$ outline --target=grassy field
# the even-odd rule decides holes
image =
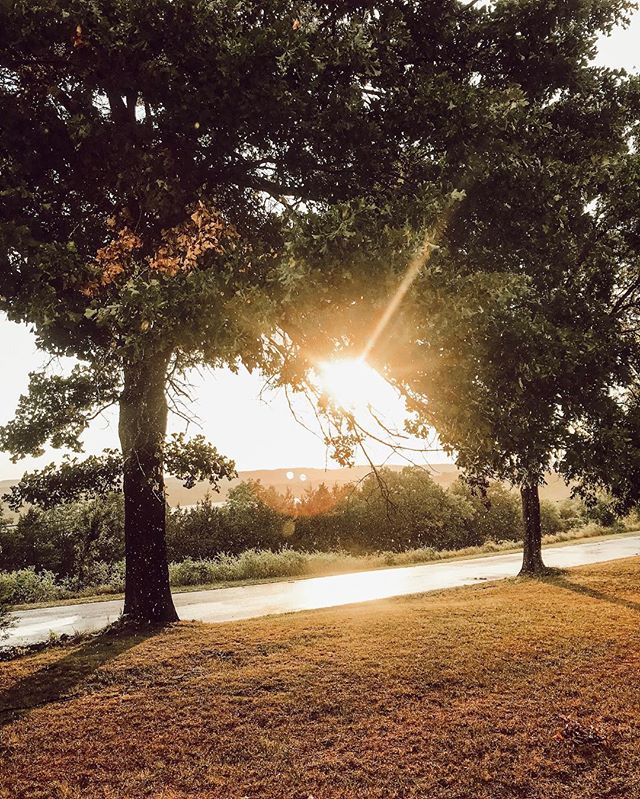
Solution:
[[[510,581],[425,595],[224,625],[183,623],[153,636],[106,637],[70,647],[55,649],[0,665],[0,798],[5,799],[138,799],[284,798],[293,799],[352,797],[456,799],[515,797],[542,799],[640,797],[640,748],[637,741],[640,712],[640,561],[632,559],[572,571],[545,581]]]

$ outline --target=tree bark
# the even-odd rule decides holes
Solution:
[[[141,625],[152,625],[172,622],[178,619],[170,589],[165,535],[166,529],[166,506],[163,467],[163,449],[167,423],[166,376],[169,359],[169,353],[153,353],[137,360],[124,363],[124,387],[120,402],[119,433],[123,456],[124,473],[123,478],[125,517],[125,595],[124,614],[125,620]]]
[[[542,539],[539,492],[538,483],[521,485],[521,495],[524,531],[523,561],[520,575],[538,575],[546,571],[542,558]]]

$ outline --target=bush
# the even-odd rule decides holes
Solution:
[[[571,498],[560,501],[556,506],[562,522],[563,530],[575,529],[581,527],[585,524],[585,518],[584,513],[585,509],[583,503],[575,499]]]
[[[179,509],[170,513],[167,528],[167,541],[169,557],[174,560],[189,558],[211,558],[223,552],[237,554],[249,549],[277,549],[284,545],[290,515],[293,511],[293,504],[287,509],[282,507],[282,497],[271,489],[266,489],[257,481],[250,481],[234,487],[230,492],[226,503],[222,506],[216,506],[211,497],[207,497],[192,508],[183,510]]]
[[[168,514],[168,547],[172,585],[187,586],[225,581],[294,576],[362,568],[364,554],[370,567],[435,561],[448,551],[483,552],[489,547],[523,538],[519,495],[500,484],[491,484],[485,496],[480,496],[459,480],[446,491],[436,484],[424,469],[408,468],[398,471],[383,469],[365,479],[361,485],[308,489],[300,501],[253,481],[234,486],[225,505],[218,505],[209,496],[192,508],[175,510]],[[95,500],[68,504],[46,511],[32,509],[24,513],[14,528],[0,522],[0,544],[3,566],[13,571],[0,576],[12,603],[53,600],[70,595],[123,592],[124,586],[123,504],[121,495],[112,495]],[[541,502],[543,536],[556,536],[576,528],[575,517],[580,516],[582,529],[586,516],[585,507],[573,500],[557,504]],[[589,511],[601,524],[610,520],[605,501]]]
[[[367,477],[358,491],[353,491],[328,513],[297,519],[295,533],[290,543],[298,548],[327,550],[336,547],[354,553],[372,552],[382,550],[398,551],[426,546],[442,549],[451,549],[475,543],[475,532],[470,523],[474,511],[464,500],[447,492],[435,483],[424,469],[409,467],[399,472],[385,469]]]
[[[612,501],[608,497],[602,496],[586,507],[584,514],[585,519],[595,523],[602,527],[612,528],[617,527],[621,528],[625,525],[623,525]]]
[[[317,551],[304,552],[286,548],[279,550],[248,550],[238,555],[222,554],[212,559],[187,559],[169,564],[170,581],[173,588],[248,580],[319,576],[396,566],[407,566],[443,560],[452,557],[469,557],[480,554],[501,552],[519,548],[518,542],[509,540],[499,541],[489,540],[480,545],[453,550],[438,550],[428,546],[400,551],[387,551],[358,555],[339,550],[325,552]],[[96,594],[122,593],[124,580],[124,561],[98,569],[98,583],[77,588],[68,580],[57,582],[51,573],[37,574],[31,569],[0,573],[0,598],[4,596],[8,605]],[[568,530],[544,536],[543,543],[548,544],[602,534],[602,528],[596,525],[579,530]]]
[[[186,586],[229,581],[237,581],[278,577],[296,576],[304,573],[308,554],[286,549],[279,551],[249,549],[238,555],[222,554],[211,560],[195,560],[189,558],[177,563],[170,563],[170,581],[173,586]]]
[[[542,535],[554,535],[567,528],[563,520],[558,504],[544,499],[540,504],[541,518],[541,525]]]
[[[0,640],[7,637],[10,628],[15,623],[12,619],[9,613],[6,603],[0,602]]]
[[[82,579],[77,577],[64,579],[63,584],[68,590],[78,594],[99,593],[120,593],[124,591],[125,568],[125,561],[121,560],[114,563],[108,563],[101,561],[90,564]]]
[[[0,640],[6,637],[9,629],[14,623],[11,618],[8,610],[9,602],[8,595],[5,595],[0,588]]]
[[[498,483],[491,483],[484,497],[463,481],[458,480],[449,488],[449,493],[464,500],[472,509],[472,515],[469,520],[471,530],[468,537],[468,544],[479,545],[488,541],[518,541],[523,539],[523,525],[520,499],[517,493],[508,489],[505,485]]]
[[[37,572],[50,571],[62,577],[75,577],[82,581],[96,562],[114,563],[124,557],[124,534],[123,501],[120,494],[112,494],[101,498],[62,505],[46,511],[35,508],[31,508],[21,515],[14,527],[0,526],[0,547],[3,565],[8,569],[20,569],[31,566]]]
[[[211,558],[220,551],[224,533],[221,528],[222,515],[219,508],[215,506],[210,498],[206,497],[194,507],[186,509],[178,508],[168,513],[167,520],[167,543],[168,555],[170,560],[178,561],[189,558]]]
[[[56,581],[56,577],[51,571],[44,571],[38,574],[33,567],[9,572],[0,572],[0,595],[9,604],[32,603],[67,597],[69,593],[68,588]]]

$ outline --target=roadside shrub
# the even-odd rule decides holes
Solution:
[[[307,553],[286,549],[276,552],[268,550],[258,550],[252,549],[241,553],[234,562],[229,573],[233,575],[231,579],[241,580],[245,579],[295,576],[304,572],[308,557]]]
[[[2,588],[0,588],[0,641],[7,636],[9,629],[13,624],[13,622],[9,614],[9,600],[8,595],[3,592]]]
[[[593,503],[587,505],[584,512],[584,516],[587,521],[594,522],[603,527],[607,527],[611,528],[618,527],[622,529],[624,525],[616,511],[612,502],[607,496],[601,496]]]
[[[293,576],[303,574],[309,555],[286,548],[280,551],[249,549],[238,555],[222,554],[211,560],[197,560],[188,558],[178,563],[171,563],[169,567],[171,584],[175,586],[186,586],[220,582]]]
[[[7,605],[7,603],[0,601],[0,641],[7,636],[10,628],[14,623],[10,616]]]
[[[396,566],[408,566],[444,560],[453,557],[469,557],[518,549],[520,545],[515,541],[497,541],[489,540],[479,545],[466,547],[455,550],[440,550],[430,547],[422,547],[399,551],[386,551],[357,555],[342,550],[322,551],[301,551],[285,548],[278,551],[249,549],[239,555],[221,554],[212,559],[187,559],[169,564],[170,584],[175,588],[248,580],[319,576]],[[0,607],[4,596],[6,604],[19,604],[98,594],[122,593],[124,588],[124,561],[105,566],[95,572],[97,581],[94,585],[77,586],[70,580],[57,581],[52,573],[37,574],[31,569],[0,573]],[[543,538],[544,545],[587,537],[601,535],[604,529],[596,524],[580,530],[566,530]]]
[[[250,481],[234,487],[229,493],[226,503],[222,506],[215,505],[212,497],[206,497],[193,508],[176,510],[170,513],[167,528],[167,544],[170,559],[179,560],[190,558],[211,558],[223,552],[237,554],[249,549],[277,549],[285,544],[288,524],[293,508],[293,503],[286,511],[282,506],[282,498],[272,489],[266,489],[257,481]]]
[[[576,499],[570,498],[560,501],[556,506],[561,519],[564,530],[579,528],[585,524],[585,507],[582,502]]]
[[[71,578],[65,578],[62,582],[68,590],[78,594],[99,593],[120,593],[124,591],[125,564],[122,560],[114,563],[108,563],[101,561],[90,564],[82,579],[77,577]]]
[[[37,572],[31,567],[10,572],[0,572],[0,594],[8,604],[32,603],[62,598],[68,595],[69,591],[64,585],[56,581],[56,576],[50,571]]]
[[[172,510],[167,517],[167,545],[169,560],[178,561],[190,558],[200,559],[213,557],[223,549],[224,532],[222,525],[222,515],[219,509],[208,495],[194,507],[185,509],[179,508]]]
[[[73,567],[74,537],[74,526],[68,514],[68,507],[63,510],[56,509],[56,513],[46,512],[36,508],[30,508],[19,517],[16,526],[0,529],[0,545],[3,565],[8,569],[20,569],[24,567],[30,567],[39,572],[47,569],[59,574],[70,573]]]
[[[184,586],[204,584],[215,582],[218,579],[216,575],[216,561],[210,560],[195,560],[190,558],[186,558],[179,562],[170,563],[169,567],[170,583],[174,586]]]
[[[540,504],[541,518],[541,527],[542,535],[554,535],[567,528],[566,527],[557,504],[547,500],[542,500]]]
[[[459,480],[445,492],[424,469],[408,468],[398,471],[383,469],[365,479],[360,486],[318,487],[308,489],[299,501],[289,492],[282,494],[255,481],[234,486],[224,506],[207,497],[193,507],[168,512],[168,546],[171,582],[178,587],[220,582],[327,573],[438,560],[452,551],[468,554],[495,551],[523,538],[519,494],[500,484],[491,484],[483,498]],[[115,494],[97,500],[73,503],[45,511],[33,508],[24,513],[13,528],[0,520],[0,553],[6,573],[1,575],[11,603],[34,602],[95,593],[120,593],[124,587],[123,497]],[[605,501],[588,513],[580,502],[573,500],[562,503],[541,502],[542,529],[545,540],[582,529],[589,514],[596,516],[600,524],[611,521]]]
[[[475,532],[470,524],[473,509],[461,498],[450,494],[436,484],[424,469],[408,467],[399,472],[386,469],[379,470],[378,474],[368,476],[363,482],[361,488],[340,501],[331,512],[297,519],[295,532],[291,542],[296,548],[329,549],[335,547],[354,553],[363,553],[384,550],[394,551],[429,546],[439,549],[453,549],[476,542]]]
[[[20,569],[31,566],[36,572],[50,571],[62,577],[74,577],[84,582],[87,574],[96,562],[114,563],[124,557],[124,546],[123,499],[118,493],[96,499],[62,505],[46,511],[32,507],[20,516],[15,527],[0,526],[0,548],[3,566],[7,569]]]
[[[468,544],[478,545],[488,541],[518,541],[523,539],[523,525],[520,499],[517,492],[511,491],[504,485],[500,483],[490,483],[485,496],[482,496],[462,480],[456,480],[449,489],[450,494],[464,500],[472,510],[468,523],[471,529],[467,540]]]

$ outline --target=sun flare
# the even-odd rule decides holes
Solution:
[[[387,404],[389,396],[389,392],[393,393],[391,386],[381,375],[362,358],[343,358],[324,362],[319,364],[317,369],[318,383],[322,391],[338,406],[346,410],[356,413],[361,413],[372,408],[379,408]]]

